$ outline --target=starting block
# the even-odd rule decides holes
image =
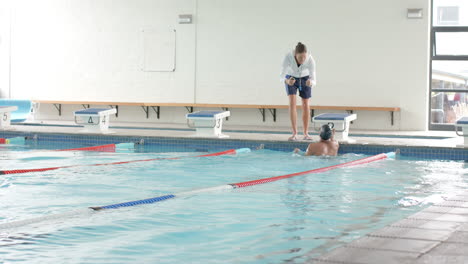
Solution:
[[[468,147],[468,117],[461,117],[461,118],[457,120],[455,124],[455,128],[456,134],[464,138],[463,144],[461,145],[457,145],[460,147]],[[462,128],[462,132],[464,133],[460,134],[458,131],[458,128]]]
[[[336,132],[335,136],[335,140],[342,142],[352,143],[356,141],[348,138],[350,122],[357,119],[357,114],[337,114],[325,113],[317,116],[313,117],[314,127],[316,130],[320,130],[320,127],[328,123],[333,130],[334,127]],[[319,125],[318,128],[314,125],[316,124]]]
[[[83,132],[102,133],[113,133],[108,130],[110,118],[110,115],[117,113],[116,109],[112,108],[88,108],[90,109],[79,110],[74,112],[75,123],[79,125],[83,125],[85,129]]]
[[[35,105],[36,108],[34,108],[34,104],[33,102],[29,100],[13,99],[0,99],[0,106],[10,107],[13,106],[17,108],[15,110],[11,111],[10,118],[11,123],[20,123],[25,121],[28,119],[33,117],[33,114],[35,114],[34,110],[38,108],[38,104]]]
[[[11,112],[18,110],[18,107],[16,106],[0,106],[0,117],[1,115],[0,124],[0,129],[4,129],[9,127],[11,123]]]
[[[187,123],[190,128],[195,128],[196,132],[195,136],[202,137],[209,137],[226,138],[230,136],[222,134],[222,128],[223,118],[230,117],[230,111],[197,111],[199,112],[190,113],[186,115]]]

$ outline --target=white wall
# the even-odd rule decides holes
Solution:
[[[425,129],[427,125],[428,67],[429,28],[427,11],[429,4],[427,0],[390,0],[329,1],[313,0],[276,1],[262,0],[253,1],[245,0],[199,0],[198,11],[198,37],[196,102],[213,103],[221,99],[227,103],[287,104],[284,87],[279,81],[279,66],[285,54],[294,47],[298,40],[307,44],[316,60],[318,84],[310,103],[316,105],[377,106],[398,106],[402,108],[401,119],[401,129]],[[424,8],[425,18],[421,20],[407,20],[406,9],[410,7]],[[377,113],[379,117],[386,118],[388,113]],[[377,122],[374,127],[387,124]]]
[[[19,98],[23,97],[39,99],[65,100],[123,101],[146,102],[157,101],[166,102],[176,98],[181,102],[193,102],[194,72],[195,25],[178,25],[177,20],[178,13],[195,13],[194,0],[131,0],[15,0],[13,9],[12,56],[12,79],[14,80],[12,96]],[[177,30],[177,72],[142,72],[143,51],[142,30],[173,28]]]
[[[9,97],[9,66],[10,44],[10,11],[8,3],[4,0],[0,0],[0,97],[7,98]]]
[[[139,0],[135,1],[115,0],[21,0],[16,2],[13,12],[12,89],[13,97],[24,97],[40,99],[75,100],[179,102],[259,104],[287,104],[284,86],[279,81],[280,64],[284,54],[293,48],[297,41],[306,43],[316,60],[318,85],[314,91],[311,105],[381,106],[402,107],[402,113],[396,115],[396,125],[390,126],[389,112],[358,112],[359,120],[353,124],[355,128],[376,129],[425,130],[427,126],[428,98],[429,24],[429,0],[367,0],[345,1],[301,0],[286,1],[210,0]],[[178,67],[175,73],[147,73],[141,71],[141,28],[174,27],[178,30]],[[128,118],[121,114],[120,121],[184,122],[183,109],[163,108],[162,120],[145,119],[140,108],[127,108]],[[257,110],[234,109],[230,124],[258,124],[260,116]],[[406,8],[424,8],[424,19],[410,20],[406,18]],[[191,25],[177,25],[177,14],[194,14],[195,23]],[[278,121],[274,124],[269,116],[266,125],[289,125],[287,111],[280,111]],[[41,107],[41,118],[55,118],[56,114],[52,106]]]

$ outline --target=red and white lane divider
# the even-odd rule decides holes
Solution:
[[[97,146],[85,147],[79,148],[65,149],[51,150],[47,150],[47,152],[52,151],[89,151],[110,152],[114,152],[118,150],[134,149],[135,145],[135,143],[119,143],[117,144],[109,144]],[[26,141],[27,137],[15,137],[11,138],[0,138],[0,145],[24,145]]]
[[[26,137],[14,137],[12,138],[0,138],[0,144],[3,145],[24,145],[25,143]]]
[[[66,149],[54,150],[57,151],[87,151],[106,152],[116,152],[117,150],[121,150],[134,149],[135,145],[135,143],[120,143],[116,144],[111,144],[96,146],[77,148],[70,149]]]
[[[18,152],[8,153],[3,153],[0,158],[5,159],[15,159],[23,161],[34,160],[41,160],[50,159],[65,158],[79,156],[83,155],[87,152],[121,152],[135,149],[135,143],[119,143],[117,144],[109,144],[97,146],[86,147],[69,149],[47,150],[22,151]],[[6,139],[5,142],[16,145],[21,144],[21,138],[24,146],[24,138],[18,137],[19,138]],[[1,144],[1,138],[0,141]]]
[[[153,161],[160,160],[173,160],[185,158],[202,157],[218,156],[225,155],[231,155],[243,152],[250,151],[250,149],[244,149],[233,149],[225,151],[220,152],[201,155],[184,157],[164,158],[158,158],[139,160],[123,161],[107,163],[93,164],[77,165],[73,165],[53,167],[44,168],[28,169],[0,170],[0,175],[11,174],[15,174],[35,172],[42,172],[60,169],[67,168],[81,167],[96,166],[101,166],[116,165],[132,163]]]
[[[389,153],[384,153],[361,159],[344,163],[326,167],[300,172],[278,176],[242,182],[223,185],[207,188],[200,189],[184,192],[166,195],[145,199],[103,206],[95,207],[89,207],[94,210],[113,209],[122,207],[126,207],[144,204],[154,203],[178,197],[190,196],[199,193],[217,191],[241,188],[262,184],[303,175],[316,173],[320,173],[340,168],[354,166],[368,163],[388,158],[395,157],[394,151]]]

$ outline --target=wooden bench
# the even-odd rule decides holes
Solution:
[[[107,105],[111,107],[112,108],[116,108],[116,117],[118,117],[118,107],[123,105],[128,106],[141,106],[142,104],[143,103],[123,102],[109,102],[87,101],[61,101],[41,100],[34,100],[32,101],[37,103],[44,104],[53,104],[54,106],[57,110],[59,114],[60,117],[62,113],[62,105],[82,105],[84,109],[90,108],[90,105]]]
[[[32,100],[35,102],[45,104],[53,104],[61,116],[62,110],[62,105],[81,105],[85,108],[89,108],[92,105],[107,105],[117,110],[116,117],[118,117],[119,110],[118,106],[140,106],[146,114],[146,118],[149,118],[150,108],[155,112],[158,119],[160,118],[161,111],[161,107],[185,107],[189,113],[193,112],[195,107],[202,108],[220,108],[227,112],[231,108],[258,109],[262,116],[264,123],[266,120],[267,109],[271,114],[275,123],[276,121],[277,113],[277,109],[289,109],[288,105],[264,105],[242,104],[211,104],[189,103],[165,103],[121,102],[104,102],[82,101],[61,101],[39,100]],[[390,113],[391,125],[394,125],[394,113],[402,110],[398,107],[373,107],[351,106],[310,106],[312,119],[315,115],[315,110],[342,110],[352,114],[355,111],[385,111]],[[302,108],[299,104],[297,107]]]

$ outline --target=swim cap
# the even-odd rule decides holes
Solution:
[[[332,131],[329,125],[327,124],[326,124],[322,126],[320,132],[320,138],[324,140],[328,140],[330,139],[332,135]]]

